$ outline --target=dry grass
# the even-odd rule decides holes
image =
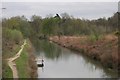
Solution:
[[[36,78],[38,76],[37,71],[37,65],[35,61],[35,59],[34,50],[30,41],[27,42],[29,43],[28,46],[27,51],[29,55],[28,54],[28,58],[29,72],[30,78]]]
[[[108,67],[111,68],[116,68],[115,66],[116,64],[114,63],[118,63],[118,60],[119,62],[120,64],[120,59],[119,61],[118,58],[118,37],[114,35],[110,35],[112,34],[108,35],[102,36],[103,37],[99,39],[99,40],[91,42],[91,41],[88,36],[78,36],[80,37],[72,36],[61,36],[59,39],[58,36],[56,36],[50,37],[50,40],[55,42],[62,46],[75,50],[80,51],[82,50],[82,53],[84,50],[84,54],[85,54],[96,60],[99,60],[103,65]]]

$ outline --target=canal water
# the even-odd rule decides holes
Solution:
[[[80,53],[73,51],[70,50],[60,46],[54,43],[48,41],[42,40],[38,40],[34,42],[35,51],[36,55],[36,57],[41,59],[42,57],[44,60],[44,66],[43,68],[39,67],[38,68],[38,78],[112,78],[117,77],[117,72],[116,74],[113,70],[107,69],[102,67],[100,63],[93,60],[87,57],[81,53]],[[39,63],[39,62],[40,61],[36,62]]]

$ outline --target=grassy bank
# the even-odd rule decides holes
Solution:
[[[50,37],[50,40],[62,46],[73,50],[78,51],[88,56],[97,61],[98,61],[104,65],[102,66],[108,67],[110,69],[115,69],[116,71],[120,69],[120,66],[117,64],[120,64],[119,60],[118,59],[118,40],[117,36],[113,35],[105,35],[103,36],[97,40],[96,41],[93,37],[89,36],[78,36],[80,37],[72,36],[62,36],[60,37],[56,36]]]
[[[19,78],[33,78],[37,77],[37,66],[35,62],[35,55],[34,57],[32,46],[29,40],[27,40],[27,44],[24,48],[22,52],[20,57],[15,61],[18,72]],[[6,59],[12,56],[8,54],[7,57],[5,56],[7,55],[3,56],[6,57],[4,60],[3,58],[3,65],[4,63],[3,72],[3,78],[12,78],[12,72],[7,63],[7,60]],[[15,47],[15,52],[13,49],[11,53],[13,55],[14,53],[14,55],[19,51],[20,47],[21,44],[18,44],[20,45],[16,45],[19,47]],[[12,47],[14,47],[13,45]]]
[[[29,79],[28,70],[27,68],[29,67],[28,62],[28,55],[26,49],[28,47],[24,47],[23,52],[22,50],[21,56],[14,62],[16,62],[16,66],[18,71],[18,76],[21,78],[27,78],[28,77]]]
[[[37,66],[35,60],[35,55],[33,54],[34,50],[32,47],[32,45],[29,40],[27,40],[27,44],[23,50],[21,54],[21,57],[20,58],[16,60],[17,70],[18,68],[18,73],[20,78],[36,78],[37,76]]]
[[[12,47],[10,44],[11,47],[3,45],[4,50],[3,48],[2,61],[2,77],[5,78],[12,78],[12,71],[8,65],[7,60],[8,58],[12,57],[19,51],[20,47],[20,45],[16,44],[12,44]],[[5,48],[4,49],[4,47],[5,47]]]

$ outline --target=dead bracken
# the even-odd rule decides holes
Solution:
[[[68,47],[67,48],[81,52],[86,55],[92,58],[93,59],[94,59],[101,62],[104,66],[109,68],[112,69],[119,69],[120,65],[120,60],[117,59],[119,59],[118,56],[118,37],[117,37],[114,35],[105,35],[103,38],[93,42],[90,41],[87,36],[76,37],[74,36],[61,36],[59,39],[58,36],[53,36],[49,38],[49,40],[54,42],[64,47]]]

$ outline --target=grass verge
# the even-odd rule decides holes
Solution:
[[[12,71],[8,65],[7,60],[8,58],[12,57],[18,52],[20,48],[19,45],[14,45],[14,50],[5,49],[7,50],[3,51],[2,60],[2,78],[12,78],[13,74],[12,76]]]
[[[16,60],[16,65],[18,72],[19,78],[37,78],[37,67],[35,61],[35,55],[33,53],[32,45],[28,39],[27,42],[27,43],[24,48],[22,52],[20,57]]]
[[[33,50],[34,50],[32,46],[32,45],[28,39],[27,42],[27,43],[24,48],[22,52],[20,57],[19,58],[15,60],[17,71],[18,69],[18,74],[19,78],[37,78],[37,66],[35,62],[35,55],[32,53],[34,53]],[[22,46],[22,43],[18,45],[17,44],[12,46],[12,50],[8,49],[10,48],[5,48],[3,55],[3,57],[2,62],[3,60],[2,67],[2,75],[3,73],[2,78],[12,78],[13,77],[12,72],[12,71],[8,65],[7,60],[8,59],[11,57],[13,57],[20,49],[21,44]]]
[[[26,49],[28,47],[24,47],[23,51],[22,51],[21,55],[16,61],[16,65],[18,72],[19,79],[20,78],[29,78],[28,70],[27,67],[29,66],[28,63],[28,55]]]

